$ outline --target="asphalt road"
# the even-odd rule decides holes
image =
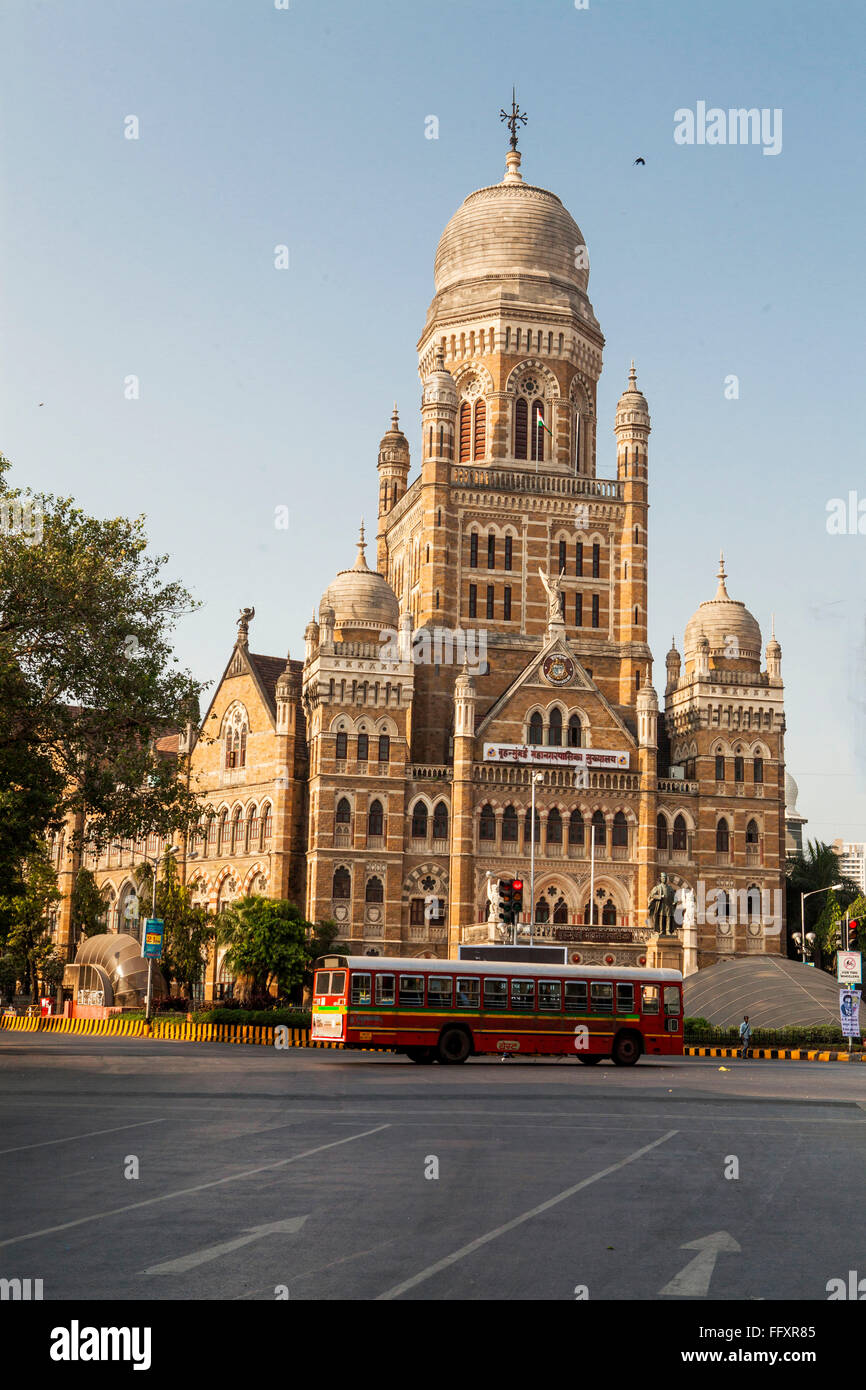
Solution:
[[[42,1278],[45,1299],[576,1299],[767,1299],[827,1300],[826,1281],[866,1267],[861,1187],[866,1143],[866,1066],[690,1059],[642,1061],[633,1069],[581,1066],[574,1060],[472,1061],[461,1067],[421,1066],[387,1055],[152,1042],[131,1039],[2,1034],[0,1038],[0,1278]]]

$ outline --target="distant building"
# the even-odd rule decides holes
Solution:
[[[856,883],[861,893],[866,893],[866,842],[844,842],[838,839],[833,842],[833,848],[839,858],[840,866],[842,874]]]

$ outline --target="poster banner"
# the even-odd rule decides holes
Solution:
[[[841,990],[840,995],[840,1017],[843,1037],[860,1038],[859,1010],[860,1000],[860,995],[852,990]]]

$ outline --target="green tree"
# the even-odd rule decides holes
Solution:
[[[249,982],[247,993],[264,995],[270,991],[271,984],[275,982],[279,995],[285,995],[302,980],[307,956],[307,935],[310,928],[297,907],[287,900],[275,900],[255,895],[239,899],[220,915],[217,930],[217,941],[228,946],[225,960],[235,975]]]
[[[156,900],[156,916],[165,922],[164,953],[160,968],[168,981],[175,981],[187,990],[188,997],[192,996],[195,986],[200,980],[206,964],[208,944],[215,938],[215,918],[203,908],[193,904],[190,889],[181,882],[176,860],[173,855],[165,854],[157,879]],[[141,889],[145,902],[152,893],[152,872],[149,866],[145,866],[140,878]]]
[[[17,958],[8,953],[0,956],[0,996],[9,997],[14,995],[19,976],[19,962]]]
[[[48,914],[53,905],[60,901],[62,895],[58,891],[56,873],[44,848],[40,847],[30,855],[23,873],[23,891],[12,898],[7,907],[11,923],[7,944],[25,993],[34,995],[42,968],[54,948],[48,931]]]
[[[95,876],[91,870],[82,867],[77,874],[71,897],[71,922],[74,942],[78,942],[81,937],[87,938],[106,931],[105,919],[106,904],[98,888]]]
[[[8,485],[9,462],[0,455],[0,508],[4,518],[19,516],[18,526],[5,525],[0,555],[0,894],[22,891],[24,858],[70,811],[84,814],[91,843],[100,845],[112,838],[133,839],[147,832],[176,833],[197,821],[199,810],[196,794],[156,745],[160,737],[198,718],[198,695],[203,687],[178,667],[169,642],[177,621],[197,606],[183,587],[163,576],[167,557],[149,554],[142,518],[94,519],[75,506],[72,499],[25,493]]]
[[[815,932],[818,920],[827,907],[826,895],[816,891],[830,888],[837,883],[843,885],[835,896],[838,905],[843,910],[858,896],[859,890],[855,883],[842,875],[838,856],[830,845],[819,841],[809,841],[804,851],[791,859],[787,867],[786,896],[789,956],[799,958],[800,952],[793,940],[793,935],[800,932],[802,893],[816,895],[805,900],[804,909],[806,933]]]

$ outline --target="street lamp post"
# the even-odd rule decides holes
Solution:
[[[534,944],[535,887],[535,856],[536,822],[535,800],[536,796],[536,786],[543,782],[543,773],[539,772],[532,776],[531,793],[531,845],[530,900],[530,945]]]
[[[152,865],[152,918],[155,918],[156,906],[157,871],[163,855],[152,856],[142,853],[141,858]],[[145,1006],[145,1021],[149,1023],[151,1019],[152,997],[152,958],[148,956],[148,973]],[[140,942],[143,952],[145,943],[146,919],[140,925]],[[165,851],[165,855],[175,855],[180,853],[180,847],[176,845],[169,845]],[[123,846],[115,844],[114,848],[123,851]],[[130,852],[134,860],[135,852],[134,846]]]
[[[838,884],[814,890],[807,893],[801,893],[801,953],[802,963],[806,965],[806,937],[805,928],[804,905],[806,898],[823,892],[840,890],[843,886],[842,884]]]

